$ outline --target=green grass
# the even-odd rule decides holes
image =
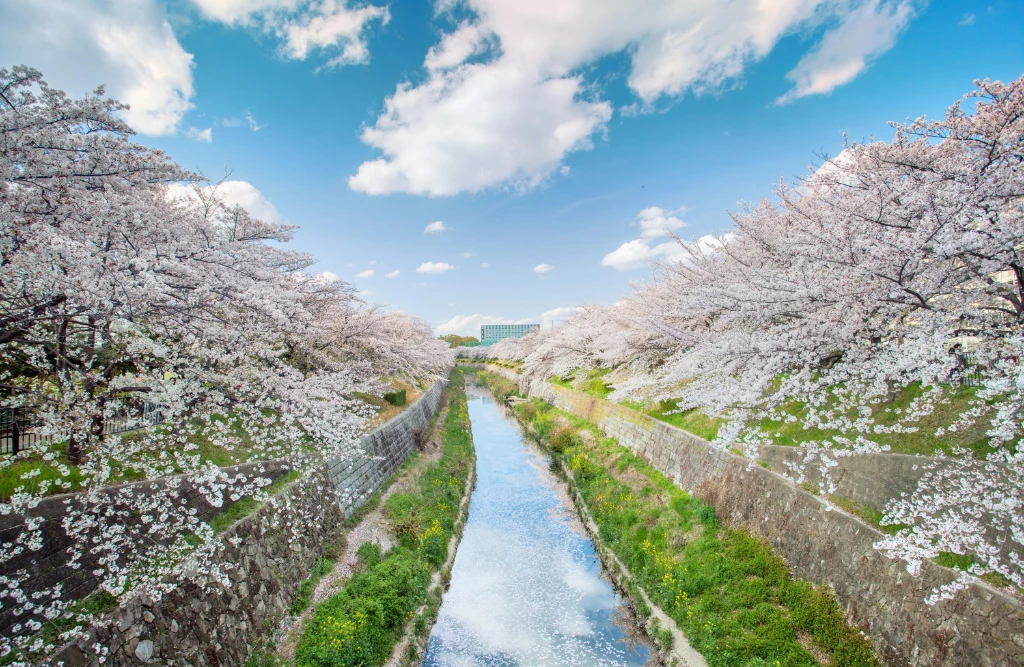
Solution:
[[[46,622],[35,636],[43,641],[43,645],[62,645],[60,634],[74,629],[78,627],[85,627],[95,620],[116,609],[119,604],[119,599],[107,591],[99,591],[73,603],[62,616]],[[0,657],[0,665],[4,666],[16,663],[25,664],[40,664],[43,662],[34,662],[32,658],[40,658],[44,656],[27,654],[20,649],[14,649],[5,656]]]
[[[314,564],[307,579],[300,584],[293,598],[290,608],[290,612],[293,616],[297,616],[304,612],[309,605],[314,591],[321,579],[332,571],[340,553],[340,547],[335,544],[328,544],[321,555]]]
[[[872,508],[865,505],[837,495],[830,495],[828,499],[834,504],[849,513],[859,518],[866,523],[882,531],[890,534],[894,534],[906,527],[904,524],[883,524],[882,520],[884,516],[884,512]],[[817,486],[812,485],[814,490],[813,493],[817,496],[820,492]]]
[[[649,407],[639,401],[621,401],[622,405],[689,432],[707,440],[714,440],[717,436],[718,430],[726,422],[722,419],[710,417],[698,408],[679,411],[678,400],[663,400]],[[583,392],[600,399],[608,400],[615,388],[603,379],[612,369],[601,368],[591,370],[582,378],[577,378],[578,372],[566,377],[549,377],[549,382],[558,386]]]
[[[403,630],[405,622],[425,597],[430,574],[427,564],[418,554],[403,547],[396,547],[378,562],[366,562],[366,572],[353,576],[343,590],[318,606],[307,626],[296,650],[296,666],[301,667],[327,667],[380,665],[386,662]]]
[[[43,449],[27,450],[9,465],[0,470],[0,499],[6,500],[19,490],[28,493],[35,493],[45,485],[49,485],[44,495],[66,493],[81,490],[87,481],[78,467],[71,464],[64,454],[66,443],[59,443],[50,448],[57,454],[55,462],[43,461]],[[70,472],[68,476],[63,475],[55,468],[57,464],[67,466]],[[31,476],[27,479],[22,478],[27,472]],[[56,485],[57,481],[68,486]]]
[[[824,656],[834,665],[855,666],[879,664],[867,638],[847,624],[845,615],[829,590],[790,576],[784,562],[761,540],[744,531],[719,525],[713,508],[674,486],[664,475],[610,439],[602,438],[593,425],[560,412],[537,400],[516,408],[533,432],[548,430],[540,436],[542,443],[559,436],[560,429],[543,427],[560,416],[578,432],[589,431],[590,436],[568,444],[562,453],[552,454],[565,461],[599,528],[601,540],[616,553],[655,602],[679,624],[694,647],[714,666],[779,665],[818,665],[815,655]]]
[[[503,402],[510,396],[520,397],[519,388],[517,384],[497,374],[485,371],[468,371],[474,373],[489,390],[496,399]]]
[[[297,667],[334,667],[383,664],[390,655],[413,611],[426,600],[431,571],[440,568],[447,558],[449,541],[454,532],[460,502],[465,492],[474,453],[462,372],[457,369],[452,374],[448,389],[448,410],[444,425],[441,458],[422,467],[413,490],[393,493],[384,503],[383,512],[391,526],[398,544],[383,555],[376,545],[366,544],[359,547],[360,570],[341,591],[319,605],[305,629],[296,653]]]
[[[254,513],[262,507],[263,503],[251,497],[245,497],[232,504],[229,508],[213,517],[210,521],[210,525],[215,534],[222,533],[240,520]],[[264,491],[270,498],[280,493],[287,486],[301,476],[299,472],[293,470],[274,481]]]
[[[187,441],[197,447],[189,455],[199,455],[201,464],[210,463],[219,467],[226,467],[252,461],[278,457],[273,451],[275,443],[267,438],[259,427],[254,434],[244,427],[240,418],[232,414],[215,414],[210,417],[212,426],[195,419],[187,428],[191,430]],[[0,500],[7,500],[22,486],[26,492],[35,493],[45,481],[51,482],[44,496],[79,491],[88,486],[90,478],[69,462],[65,455],[66,443],[60,442],[49,446],[49,450],[57,455],[55,461],[49,462],[42,460],[47,448],[41,447],[23,452],[18,459],[0,470]],[[144,465],[159,463],[167,467],[167,474],[181,473],[181,469],[168,454],[166,447],[159,443],[155,450],[142,453],[133,461],[109,461],[112,473],[105,483],[111,485],[142,480],[144,476],[141,470]],[[164,435],[172,434],[172,426],[162,425],[148,429],[129,432],[119,435],[126,442],[139,441],[152,432]],[[231,448],[214,444],[214,430],[226,429],[226,437],[232,441]],[[57,464],[66,465],[71,473],[65,477],[55,468]],[[307,452],[313,449],[313,442],[308,438],[301,444]],[[38,470],[38,475],[22,480],[23,475]],[[57,486],[56,481],[63,481],[68,486]],[[178,447],[179,443],[174,442],[170,447]]]
[[[598,368],[589,371],[580,378],[581,372],[577,371],[565,377],[549,377],[550,382],[562,387],[583,392],[600,399],[607,399],[614,390],[613,386],[609,384],[602,378],[612,371],[606,368]]]
[[[649,408],[638,402],[624,402],[623,405],[659,420],[687,431],[707,440],[714,440],[725,420],[708,416],[699,407],[683,411],[678,411],[678,400],[664,400]]]
[[[976,560],[972,554],[957,554],[949,552],[942,552],[934,559],[936,563],[942,566],[968,572],[975,565]],[[983,580],[998,588],[1014,588],[1019,596],[1021,589],[1013,585],[1011,581],[1003,575],[997,572],[989,572],[979,577]]]
[[[883,445],[888,445],[892,453],[931,455],[950,451],[955,447],[965,448],[982,458],[994,451],[985,432],[990,428],[988,421],[995,408],[991,407],[988,417],[982,416],[972,426],[938,436],[934,435],[939,428],[945,429],[971,407],[971,401],[976,400],[977,388],[965,387],[956,389],[943,388],[946,400],[939,402],[934,411],[910,425],[917,427],[917,431],[908,433],[863,433],[864,437]],[[781,414],[796,417],[795,421],[763,419],[747,424],[750,430],[758,429],[770,438],[773,444],[788,446],[799,446],[810,440],[829,440],[837,437],[851,439],[861,435],[854,431],[811,428],[806,430],[802,424],[808,412],[806,403],[792,400],[777,408]],[[881,426],[890,426],[898,422],[900,417],[925,390],[918,382],[900,389],[889,401],[879,400],[872,405],[872,416],[875,423]],[[828,402],[834,406],[835,398]],[[996,401],[988,401],[993,406]]]

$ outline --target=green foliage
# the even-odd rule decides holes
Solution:
[[[412,612],[424,599],[430,576],[427,564],[417,553],[397,546],[364,573],[354,575],[342,591],[318,606],[299,643],[296,653],[297,667],[330,667],[380,665],[386,661]]]
[[[575,429],[568,427],[562,427],[557,429],[547,440],[546,444],[549,449],[558,453],[564,452],[568,448],[580,444],[580,439]]]
[[[301,614],[309,605],[313,593],[321,578],[332,571],[337,557],[329,558],[325,555],[317,559],[312,568],[309,577],[301,583],[293,599],[290,607],[290,611],[293,616]]]
[[[384,393],[383,396],[384,400],[395,406],[405,406],[407,402],[406,393],[406,389],[402,389]]]
[[[379,545],[372,542],[364,542],[357,550],[357,563],[364,572],[374,567],[382,561],[383,555]]]
[[[878,664],[870,643],[860,632],[848,625],[843,612],[829,590],[791,577],[784,563],[766,543],[744,531],[720,526],[713,508],[681,490],[648,463],[601,435],[588,422],[562,415],[568,421],[591,432],[593,438],[578,438],[557,455],[568,465],[574,482],[594,516],[602,540],[624,563],[655,603],[676,621],[711,666],[782,665],[810,666],[818,663],[801,639],[835,665],[862,666]],[[555,409],[538,410],[531,424],[536,434],[538,422],[554,422]],[[554,437],[567,441],[561,430],[550,430],[541,440],[549,444]],[[636,606],[641,606],[638,590],[630,592]]]
[[[49,446],[49,450],[57,455],[54,461],[44,461],[42,455],[47,451],[43,446],[22,452],[17,460],[0,470],[0,500],[8,500],[19,487],[25,487],[26,491],[34,493],[45,483],[50,484],[45,495],[80,491],[88,485],[89,478],[65,456],[66,443],[60,442]],[[211,437],[212,428],[199,419],[190,424],[189,442],[197,446],[194,453],[199,455],[201,462],[223,467],[268,458],[266,440],[259,432],[251,433],[244,427],[240,418],[232,413],[211,415],[211,421],[228,425],[228,435],[236,444],[230,449],[215,445]],[[171,463],[161,445],[160,451],[140,452],[133,461],[107,461],[111,468],[111,474],[105,483],[116,484],[141,480],[144,476],[140,471],[142,464],[160,462],[178,472],[179,468]],[[117,435],[125,441],[137,441],[146,436],[149,428]],[[66,478],[54,467],[59,464],[68,466],[70,473]],[[152,427],[158,431],[169,432],[169,426],[164,425]],[[65,482],[69,486],[56,486],[55,481]],[[26,480],[21,478],[27,473],[31,474]]]
[[[480,344],[480,340],[472,336],[463,336],[455,334],[447,334],[449,335],[440,336],[439,339],[448,342],[451,348],[454,348],[462,346],[475,346]]]
[[[830,495],[829,500],[834,504],[849,513],[859,518],[866,523],[877,528],[882,531],[887,533],[894,534],[906,527],[904,524],[881,524],[884,513],[860,503],[835,495]]]
[[[961,570],[968,571],[975,564],[975,559],[969,554],[957,554],[950,552],[942,552],[935,558],[935,562],[942,566]]]
[[[394,493],[385,501],[382,512],[391,525],[398,545],[384,555],[376,544],[366,543],[358,548],[359,571],[338,594],[318,606],[300,641],[296,657],[297,667],[316,667],[383,664],[392,651],[413,611],[425,600],[431,571],[443,565],[474,455],[462,372],[456,368],[451,377],[448,389],[448,409],[442,436],[441,458],[422,467],[414,490]]]
[[[238,521],[252,514],[262,507],[263,503],[251,497],[245,497],[234,503],[225,510],[213,517],[210,521],[210,525],[216,535],[228,529]],[[263,491],[269,498],[279,494],[283,489],[301,476],[299,472],[293,470],[277,479]]]
[[[510,396],[520,396],[519,389],[516,384],[497,374],[485,371],[478,371],[477,376],[487,387],[495,398],[503,402]]]
[[[708,416],[699,408],[680,411],[678,405],[678,400],[663,400],[650,408],[638,402],[624,402],[623,405],[659,420],[687,431],[709,441],[715,439],[721,426],[725,423],[725,420]]]
[[[520,403],[514,407],[521,420],[527,422],[531,422],[536,416],[538,412],[537,399]]]
[[[865,436],[880,444],[888,445],[893,453],[928,455],[951,451],[957,446],[971,451],[982,459],[994,451],[985,432],[990,428],[989,422],[1000,399],[987,400],[988,412],[969,426],[947,429],[949,425],[957,421],[962,414],[973,408],[972,402],[977,400],[977,387],[957,388],[943,388],[944,395],[930,414],[923,415],[913,425],[918,429],[913,432],[879,433],[870,432],[862,434],[854,431],[830,430],[816,428],[804,429],[803,423],[808,411],[805,403],[793,400],[782,405],[777,411],[784,417],[778,420],[762,419],[750,423],[746,426],[771,436],[772,443],[785,446],[799,446],[809,440],[829,440],[837,437],[849,439]],[[892,426],[907,412],[914,400],[927,391],[919,382],[898,389],[891,397],[877,399],[872,406],[872,420],[880,426]],[[825,409],[837,404],[834,396],[829,396]],[[938,429],[943,429],[943,435],[936,436]],[[785,417],[796,417],[795,421],[787,421]]]

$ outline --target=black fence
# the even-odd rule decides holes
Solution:
[[[42,445],[48,445],[63,438],[56,437],[51,433],[46,432],[40,420],[36,417],[31,409],[21,408],[0,408],[0,454],[13,454]],[[105,419],[103,434],[117,434],[150,427],[164,422],[165,414],[160,406],[147,402],[143,406],[141,420],[126,413],[116,414]]]
[[[979,386],[983,380],[982,371],[982,367],[975,361],[971,355],[960,352],[953,352],[956,359],[956,367],[950,372],[949,383],[954,386],[965,387],[970,387]]]

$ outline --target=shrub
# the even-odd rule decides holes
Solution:
[[[395,406],[403,406],[407,404],[406,390],[402,389],[384,393],[383,396],[384,400]]]
[[[548,448],[553,452],[560,453],[564,452],[567,448],[580,444],[581,440],[576,431],[569,427],[560,427],[549,438],[547,444]]]
[[[354,667],[361,665],[382,664],[387,660],[408,616],[423,601],[430,577],[427,565],[417,554],[397,546],[363,574],[355,574],[344,590],[318,606],[299,644],[296,654],[296,667]]]

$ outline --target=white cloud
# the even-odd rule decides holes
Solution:
[[[387,23],[390,17],[387,7],[371,5],[355,6],[348,0],[315,0],[311,2],[296,0],[193,0],[205,17],[228,25],[258,28],[280,40],[280,54],[287,58],[303,60],[316,50],[335,54],[326,62],[325,67],[364,63],[369,60],[369,51],[366,41],[366,31],[373,22]]]
[[[480,264],[481,268],[483,268],[485,269],[490,267],[490,264],[486,262]]]
[[[455,269],[456,267],[445,262],[425,262],[415,270],[420,273],[435,274],[440,274]]]
[[[401,272],[399,272],[401,271],[396,269],[396,270],[384,274],[386,278],[392,279],[395,278],[399,276]]]
[[[428,234],[434,234],[443,232],[449,229],[445,227],[444,222],[439,220],[428,224],[425,228],[423,233]]]
[[[439,335],[454,334],[480,336],[480,325],[491,324],[526,324],[539,323],[544,328],[549,328],[556,323],[570,318],[580,309],[576,307],[560,307],[546,311],[538,316],[514,320],[498,316],[476,314],[470,315],[456,315],[449,320],[437,326],[436,330]]]
[[[868,64],[869,60],[889,50],[895,43],[897,36],[908,24],[916,12],[912,1],[886,2],[882,0],[868,0],[843,17],[837,27],[828,31],[815,49],[803,56],[797,65],[786,77],[795,83],[795,87],[776,101],[781,104],[807,95],[827,93],[855,78]]]
[[[361,279],[365,279],[373,277],[375,273],[373,269],[367,269],[356,274],[356,278]]]
[[[449,320],[437,326],[436,331],[438,335],[454,334],[479,336],[480,332],[480,326],[486,324],[513,324],[512,320],[507,318],[476,314],[472,315],[456,315]]]
[[[399,192],[440,197],[501,186],[524,189],[536,186],[555,173],[565,173],[563,161],[570,152],[592,148],[594,136],[604,131],[613,111],[610,104],[600,98],[601,82],[588,80],[589,65],[609,55],[623,53],[629,62],[628,86],[639,101],[621,110],[648,111],[661,98],[718,91],[736,83],[748,65],[766,56],[785,35],[838,23],[793,75],[802,96],[848,80],[864,67],[864,62],[886,50],[912,12],[903,9],[920,0],[884,0],[903,3],[897,9],[874,11],[880,0],[733,0],[729,2],[696,2],[692,0],[648,0],[639,11],[635,3],[612,0],[573,1],[569,0],[446,0],[434,10],[446,15],[460,5],[473,16],[442,36],[424,59],[425,80],[398,84],[374,125],[363,130],[362,141],[382,152],[380,157],[364,162],[348,182],[351,188],[374,196]],[[853,35],[865,40],[857,56],[851,50]],[[861,65],[849,66],[859,56]]]
[[[401,192],[432,196],[448,196],[467,191],[474,192],[508,182],[521,189],[533,188],[559,167],[567,152],[592,147],[592,134],[602,129],[612,114],[609,103],[582,100],[583,82],[578,76],[539,80],[511,64],[468,64],[454,70],[436,73],[422,86],[401,85],[387,101],[384,113],[361,134],[364,142],[379,149],[385,156],[362,164],[348,182],[352,189],[376,196]]]
[[[552,327],[556,323],[569,319],[583,309],[578,307],[559,307],[543,312],[540,317],[527,322],[521,323],[530,323],[539,322],[544,329]]]
[[[476,253],[471,251],[468,251],[460,253],[460,256],[464,258],[471,258],[476,256]]]
[[[249,126],[253,132],[257,132],[264,127],[257,122],[253,114],[250,111],[246,110],[242,113]]]
[[[532,267],[534,272],[540,274],[544,274],[551,271],[553,268],[551,265],[544,263]]]
[[[655,257],[654,252],[647,242],[641,239],[636,239],[622,243],[620,247],[606,255],[602,260],[602,266],[608,266],[621,271],[639,268]]]
[[[280,222],[282,217],[276,208],[259,190],[249,183],[244,181],[226,181],[216,185],[204,186],[204,190],[208,192],[215,189],[216,195],[228,206],[241,205],[251,216],[270,222]],[[168,196],[172,198],[195,198],[195,193],[190,186],[179,184],[171,184],[168,189]]]
[[[212,143],[212,128],[208,128],[201,130],[194,127],[189,127],[185,134],[190,138],[195,141],[208,143]]]
[[[964,15],[958,23],[958,25],[963,26],[967,26],[975,24],[976,16],[972,13],[965,13]]]
[[[715,235],[706,235],[691,243],[685,243],[674,240],[668,241],[652,246],[646,240],[638,239],[626,242],[603,258],[601,264],[621,271],[635,269],[647,265],[650,261],[685,262],[690,258],[690,251],[703,253],[712,252],[721,247],[721,241]],[[727,241],[731,238],[732,234],[724,234],[723,239]]]
[[[653,239],[672,233],[685,226],[684,222],[676,216],[686,211],[685,207],[672,211],[667,211],[659,207],[648,207],[638,212],[637,221],[641,231],[640,239]]]
[[[627,270],[641,267],[654,259],[667,257],[681,247],[672,240],[652,247],[649,242],[655,239],[670,235],[685,226],[685,222],[677,217],[687,210],[685,206],[672,211],[653,206],[641,210],[637,215],[637,225],[640,231],[639,238],[626,242],[603,258],[601,264],[620,270]]]
[[[257,122],[253,114],[248,110],[243,110],[241,117],[229,117],[220,120],[220,125],[224,127],[237,128],[247,124],[252,132],[257,132],[266,126]]]
[[[325,271],[315,275],[315,277],[326,282],[335,282],[338,280],[338,276],[330,271]]]
[[[161,135],[174,133],[184,115],[191,107],[193,93],[192,54],[186,52],[177,39],[161,6],[153,0],[77,0],[73,2],[4,2],[0,24],[0,59],[6,66],[23,63],[39,69],[49,84],[77,97],[103,84],[107,86],[107,94],[130,105],[131,109],[124,113],[125,121],[142,134]]]

